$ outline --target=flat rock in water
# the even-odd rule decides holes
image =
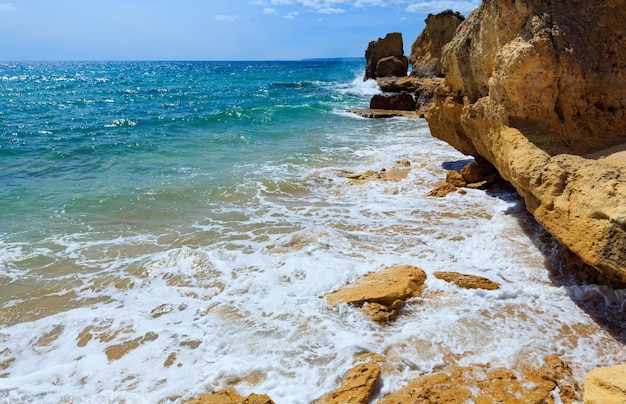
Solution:
[[[416,111],[389,110],[383,109],[374,109],[366,108],[364,109],[348,109],[347,112],[353,113],[366,118],[372,118],[376,119],[383,118],[402,117],[411,118],[421,118]]]
[[[421,293],[427,274],[420,268],[409,265],[396,265],[379,272],[373,273],[328,295],[327,300],[329,304],[334,305],[345,303],[362,306],[364,311],[372,320],[384,322],[394,319],[405,300],[414,297],[418,297]]]
[[[246,398],[240,395],[232,389],[227,389],[220,392],[209,394],[205,394],[198,397],[187,402],[187,404],[276,404],[266,395],[252,394]]]
[[[453,283],[462,288],[471,289],[477,289],[494,290],[499,289],[500,285],[497,283],[483,277],[455,272],[435,272],[434,276],[439,279]]]

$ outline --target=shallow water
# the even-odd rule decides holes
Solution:
[[[365,106],[377,87],[361,80],[362,60],[313,62],[10,64],[0,65],[1,104],[0,173],[0,400],[7,402],[169,402],[233,386],[243,394],[265,393],[278,403],[309,403],[336,387],[357,356],[371,351],[387,358],[378,397],[398,389],[409,379],[449,364],[539,365],[543,356],[555,354],[570,362],[578,381],[594,366],[625,362],[624,292],[580,283],[558,263],[559,249],[529,216],[515,192],[471,190],[439,199],[424,196],[451,169],[470,159],[430,136],[424,120],[366,120],[344,112],[348,108]],[[396,264],[413,264],[429,274],[423,296],[410,301],[393,324],[381,325],[368,321],[356,307],[330,307],[322,296],[368,273]],[[411,171],[403,181],[350,184],[344,173],[389,168],[402,158],[411,162]],[[455,271],[484,276],[503,285],[498,291],[464,290],[433,277],[435,271]]]

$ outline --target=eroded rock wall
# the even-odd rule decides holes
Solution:
[[[439,77],[442,73],[442,66],[440,61],[442,48],[454,37],[457,28],[464,18],[459,14],[450,11],[434,15],[430,14],[425,21],[426,25],[422,32],[413,43],[411,49],[411,53],[409,59],[412,66],[411,76],[418,77]]]
[[[538,221],[562,244],[593,268],[599,279],[618,284],[626,284],[626,182],[626,167],[588,159],[583,156],[626,142],[626,36],[626,0],[591,2],[576,0],[486,0],[458,28],[455,37],[442,50],[442,62],[446,81],[436,92],[435,100],[426,115],[432,134],[467,154],[484,157],[497,168],[501,175],[515,186]]]

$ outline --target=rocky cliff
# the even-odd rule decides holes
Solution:
[[[440,61],[442,48],[453,39],[457,28],[464,19],[462,15],[449,10],[435,15],[429,14],[425,21],[425,28],[413,43],[409,59],[412,66],[411,76],[420,77],[437,77],[442,75],[442,66]]]
[[[443,49],[441,59],[445,82],[436,92],[435,100],[426,114],[432,135],[449,143],[464,153],[488,160],[506,180],[512,183],[524,198],[529,211],[562,244],[587,264],[594,278],[619,285],[626,283],[626,167],[617,160],[587,158],[606,155],[603,150],[626,143],[626,0],[591,2],[579,0],[486,0],[459,26],[453,39]]]
[[[366,63],[366,68],[364,80],[380,77],[394,76],[401,77],[406,76],[408,68],[408,59],[404,54],[402,34],[398,32],[386,34],[385,38],[380,38],[370,42],[365,53]]]

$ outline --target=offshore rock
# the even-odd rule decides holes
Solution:
[[[399,58],[395,56],[389,56],[380,59],[376,65],[375,73],[375,77],[401,77],[406,76],[408,68],[408,63],[406,57]]]
[[[425,28],[412,45],[411,52],[409,59],[412,66],[411,76],[422,77],[437,77],[442,75],[442,66],[440,61],[442,48],[454,37],[457,28],[464,19],[460,14],[449,10],[435,15],[429,14],[425,21]]]
[[[441,59],[446,83],[437,89],[434,102],[425,114],[432,134],[466,154],[484,158],[496,167],[501,176],[515,187],[538,222],[564,246],[583,260],[589,267],[591,279],[619,286],[626,284],[626,205],[622,202],[626,196],[626,166],[584,157],[626,142],[626,52],[622,52],[626,43],[626,3],[622,0],[610,0],[592,5],[582,0],[557,0],[548,2],[537,0],[485,0],[458,28],[455,36],[443,49]]]
[[[346,303],[361,306],[366,314],[374,321],[386,322],[394,319],[405,301],[421,294],[427,276],[423,270],[417,267],[409,265],[396,265],[379,272],[372,273],[357,281],[327,296],[328,303],[333,306],[342,303]]]
[[[406,92],[400,92],[402,93],[384,94],[375,94],[370,101],[370,109],[378,109],[395,110],[412,111],[416,111],[416,102],[412,95]]]
[[[380,366],[376,363],[369,363],[365,364],[361,364],[350,370],[345,376],[340,388],[326,395],[317,401],[316,404],[365,404],[369,403],[371,397],[381,372]]]
[[[385,38],[380,38],[375,41],[371,41],[365,53],[366,65],[364,80],[373,79],[377,79],[376,71],[380,60],[389,57],[394,57],[402,62],[405,66],[403,76],[405,76],[408,69],[408,60],[404,54],[402,34],[398,32],[386,34]]]
[[[433,101],[436,89],[445,81],[441,78],[433,77],[428,78],[424,77],[380,77],[375,80],[383,92],[398,93],[406,92],[411,94],[415,101],[415,109],[422,115],[428,107]]]
[[[427,91],[432,96],[437,88],[444,83],[444,79],[435,77],[429,78],[405,76],[407,77],[382,77],[376,78],[376,82],[383,92],[401,92],[403,91],[416,94],[420,94]]]

